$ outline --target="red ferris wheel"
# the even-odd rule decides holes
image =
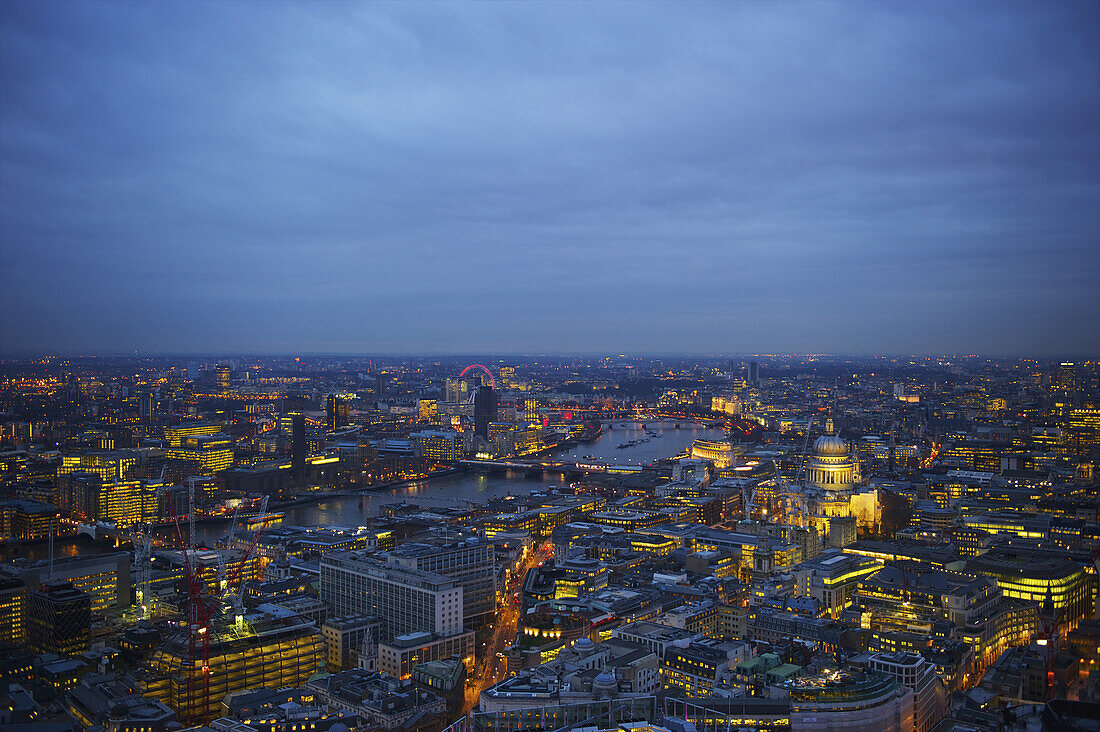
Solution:
[[[490,370],[486,366],[479,364],[472,364],[465,367],[458,377],[463,378],[472,370],[479,370],[487,376],[491,387],[495,388],[495,378]]]

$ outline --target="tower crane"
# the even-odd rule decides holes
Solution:
[[[212,629],[212,619],[216,606],[207,593],[202,577],[202,566],[194,567],[190,559],[194,549],[184,539],[178,513],[172,509],[176,534],[182,553],[189,601],[187,625],[188,643],[188,655],[181,670],[186,677],[186,690],[184,716],[188,723],[205,723],[209,718],[209,641]],[[189,539],[193,545],[193,532]],[[193,517],[193,502],[190,508]],[[193,496],[193,491],[189,491],[189,497]]]

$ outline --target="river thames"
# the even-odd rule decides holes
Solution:
[[[533,475],[510,471],[487,474],[470,471],[437,477],[430,480],[406,482],[386,489],[360,495],[335,497],[278,509],[284,516],[280,526],[358,526],[379,513],[380,506],[401,501],[415,502],[426,507],[461,507],[471,502],[485,505],[492,498],[508,495],[524,495],[564,484],[562,475],[549,473]],[[647,423],[644,429],[641,423],[616,421],[594,441],[554,455],[552,459],[614,463],[622,465],[641,465],[683,453],[695,439],[723,440],[724,430],[683,422],[678,429],[673,423]],[[83,540],[63,538],[57,541],[56,556],[72,556],[79,553],[102,551],[102,545]],[[7,560],[16,557],[43,558],[48,554],[44,542],[20,547],[8,546],[0,549],[0,558]],[[221,523],[208,523],[195,526],[199,544],[213,545],[214,540],[228,535],[228,521]],[[156,532],[166,539],[174,536],[174,530],[162,529]],[[634,441],[635,445],[622,448],[617,446]]]
[[[521,472],[506,471],[492,474],[483,474],[471,471],[401,484],[387,489],[355,496],[344,496],[278,509],[284,516],[280,526],[316,526],[320,525],[357,526],[378,515],[380,506],[400,501],[410,501],[427,507],[440,506],[462,507],[471,502],[485,505],[492,498],[508,495],[522,495],[564,484],[561,474],[544,473],[529,476]],[[611,431],[606,429],[595,442],[577,445],[573,450],[555,455],[553,459],[604,462],[635,465],[647,464],[657,459],[672,457],[684,452],[695,439],[723,439],[724,430],[683,423],[678,430],[673,423],[647,423],[648,431],[659,436],[649,437],[640,423],[614,422]],[[208,524],[195,530],[207,544],[227,534],[228,525]],[[648,440],[620,450],[618,445],[641,440]]]

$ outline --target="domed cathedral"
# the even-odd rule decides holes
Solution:
[[[815,441],[806,461],[804,490],[809,514],[809,524],[815,526],[832,546],[842,546],[854,537],[847,539],[833,535],[833,519],[854,517],[861,528],[870,529],[878,525],[882,519],[877,487],[862,485],[859,461],[847,442],[836,436],[822,436]]]
[[[821,436],[814,442],[812,452],[807,460],[805,473],[806,481],[816,487],[826,490],[843,490],[851,488],[860,482],[860,469],[858,459],[851,453],[847,442],[835,436]]]

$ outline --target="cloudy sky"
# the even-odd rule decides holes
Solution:
[[[814,3],[382,3],[2,2],[0,13],[0,350],[224,352],[929,352],[1100,354],[1100,3]]]

